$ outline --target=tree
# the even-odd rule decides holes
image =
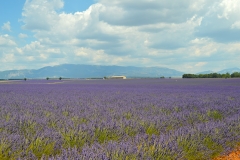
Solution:
[[[211,78],[221,78],[221,75],[217,73],[212,73],[211,76]]]
[[[182,78],[198,78],[198,76],[194,74],[183,74]]]
[[[59,77],[59,80],[62,80],[62,77]]]
[[[231,75],[228,73],[224,74],[223,75],[222,73],[221,78],[226,78],[224,79],[231,78]]]
[[[235,72],[231,74],[231,78],[235,78],[239,77],[240,79],[240,72]]]
[[[226,78],[231,78],[231,76],[227,71],[225,79]]]
[[[28,78],[24,78],[24,81],[28,80],[26,79]]]
[[[47,77],[46,80],[49,80],[49,77]]]

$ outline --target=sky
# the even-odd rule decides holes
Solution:
[[[0,71],[16,69],[37,69],[46,66],[51,66],[63,64],[117,65],[122,66],[159,67],[165,67],[188,73],[195,73],[208,70],[217,71],[228,68],[240,67],[240,0],[156,0],[16,0],[5,0],[0,2]]]

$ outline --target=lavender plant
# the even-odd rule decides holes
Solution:
[[[62,80],[62,83],[54,83],[58,80],[47,81],[43,80],[29,80],[25,82],[18,81],[0,85],[0,159],[47,159],[51,160],[68,159],[102,159],[106,160],[113,159],[119,160],[126,159],[174,159],[189,160],[204,159],[208,160],[230,151],[240,143],[240,79],[161,79],[154,79],[150,80],[71,80]]]

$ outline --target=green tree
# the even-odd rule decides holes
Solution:
[[[240,72],[235,72],[231,74],[231,78],[235,78],[240,77]]]
[[[182,78],[198,78],[198,76],[194,74],[183,74]]]

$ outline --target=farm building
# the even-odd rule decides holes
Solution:
[[[108,77],[108,79],[126,79],[126,76],[110,76],[112,77]]]

